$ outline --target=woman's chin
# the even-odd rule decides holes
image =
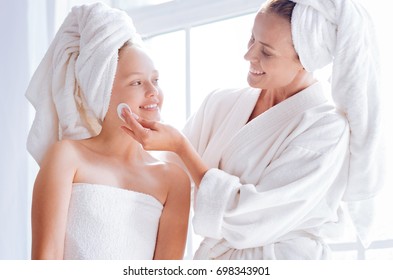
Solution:
[[[257,78],[248,76],[247,79],[248,84],[250,87],[257,88],[262,88],[262,81],[259,80],[261,79],[255,79]]]

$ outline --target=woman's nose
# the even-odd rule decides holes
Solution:
[[[247,51],[244,55],[244,59],[247,61],[255,61],[256,59],[256,57],[254,51],[253,45],[252,45],[250,46],[249,46]]]

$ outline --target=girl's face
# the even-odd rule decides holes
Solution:
[[[250,67],[248,75],[248,82],[251,87],[265,89],[275,89],[284,87],[291,83],[303,68],[300,62],[293,46],[290,23],[282,17],[275,14],[260,11],[255,18],[254,25],[252,31],[252,35],[248,44],[248,50],[244,57],[250,63]]]
[[[126,46],[121,49],[119,53],[119,60],[112,90],[111,103],[110,105],[115,111],[119,103],[124,103],[128,104],[132,111],[134,113],[145,119],[158,121],[161,119],[160,114],[163,101],[163,95],[158,83],[159,76],[158,72],[155,68],[152,60],[142,49],[136,46]]]

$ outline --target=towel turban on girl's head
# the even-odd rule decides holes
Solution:
[[[50,144],[62,139],[83,139],[95,136],[100,132],[102,122],[108,109],[114,78],[116,72],[119,49],[128,41],[134,44],[141,45],[142,41],[135,28],[131,19],[125,12],[111,8],[101,2],[93,4],[74,7],[67,17],[57,33],[42,61],[33,76],[26,93],[28,99],[36,109],[36,115],[28,137],[27,148],[39,165]]]

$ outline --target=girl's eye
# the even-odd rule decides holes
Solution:
[[[153,83],[157,85],[159,83],[159,79],[157,78],[153,80]]]
[[[133,86],[137,86],[141,85],[141,81],[135,81],[130,84]]]

